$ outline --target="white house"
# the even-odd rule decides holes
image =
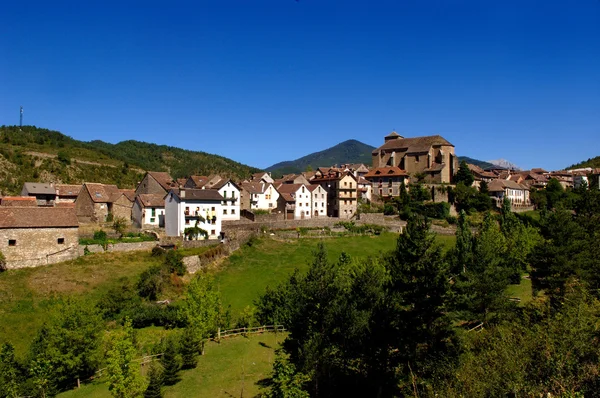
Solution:
[[[307,219],[311,218],[312,200],[311,192],[308,185],[304,184],[281,184],[276,188],[279,194],[278,205],[278,211],[284,212],[286,219]]]
[[[221,217],[223,221],[232,220],[240,220],[240,187],[229,179],[221,179],[220,181],[213,185],[211,189],[217,190],[223,197]]]
[[[210,189],[172,189],[165,198],[165,229],[167,236],[184,236],[185,229],[197,226],[208,233],[208,239],[219,239],[221,233],[222,207],[223,196],[216,190]],[[201,235],[193,239],[205,239]]]
[[[244,182],[242,185],[243,192],[241,193],[245,196],[243,198],[242,208],[252,210],[267,210],[271,211],[277,208],[278,199],[280,195],[273,185],[272,183],[258,182]]]
[[[325,189],[320,185],[311,185],[307,187],[311,193],[312,201],[311,214],[313,218],[318,217],[327,217],[327,193]]]
[[[165,227],[165,200],[163,194],[139,194],[136,198],[132,210],[132,215],[133,223],[139,228]]]
[[[530,206],[529,193],[529,189],[528,187],[510,180],[503,180],[499,179],[493,181],[488,184],[488,188],[490,195],[496,199],[498,207],[500,206],[504,198],[508,198],[512,206]]]
[[[258,172],[260,173],[255,173],[253,174],[251,179],[253,182],[257,182],[274,183],[274,181],[269,172]]]

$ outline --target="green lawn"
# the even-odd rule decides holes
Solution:
[[[118,285],[121,277],[135,279],[143,271],[160,260],[151,256],[149,252],[139,252],[119,253],[115,252],[89,255],[67,262],[41,267],[7,271],[0,274],[0,343],[10,340],[19,355],[25,353],[30,343],[45,319],[57,296],[63,295],[82,296],[96,301],[108,288]]]
[[[254,300],[262,294],[267,286],[274,287],[286,279],[296,268],[302,272],[306,270],[312,258],[312,254],[320,239],[301,239],[290,242],[281,242],[268,238],[260,240],[258,244],[251,247],[245,246],[229,257],[215,275],[216,280],[221,292],[224,306],[231,305],[232,315],[236,318],[246,305],[252,305]],[[371,256],[375,257],[394,249],[398,235],[390,233],[386,233],[376,236],[358,236],[323,239],[330,260],[335,261],[343,251],[355,258]],[[455,237],[437,235],[437,239],[446,249],[454,245]]]
[[[170,398],[183,397],[239,397],[244,396],[251,397],[256,396],[260,391],[260,387],[256,383],[270,376],[274,355],[274,351],[284,339],[284,334],[265,333],[261,335],[254,335],[247,338],[239,337],[224,340],[219,344],[212,342],[207,345],[205,355],[200,357],[197,368],[181,372],[181,379],[179,383],[164,389],[165,397]],[[79,389],[72,390],[59,395],[62,398],[72,398],[85,397],[100,398],[111,397],[107,386],[101,378],[100,380],[84,385]]]
[[[532,284],[531,280],[527,278],[522,278],[520,285],[508,285],[506,292],[509,297],[516,297],[521,299],[520,304],[521,306],[529,302],[533,299]]]

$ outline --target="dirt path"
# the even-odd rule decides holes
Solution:
[[[99,166],[111,167],[116,168],[122,166],[104,163],[89,161],[79,159],[75,158],[71,158],[72,162],[75,163]],[[56,158],[58,155],[53,154],[30,151],[26,151],[25,154],[36,157],[43,158]],[[144,170],[138,168],[130,167],[130,169],[139,172],[143,174]]]

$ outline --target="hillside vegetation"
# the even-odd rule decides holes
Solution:
[[[174,178],[195,174],[206,174],[219,173],[225,176],[236,178],[245,178],[258,169],[247,166],[221,156],[136,141],[126,141],[116,144],[112,144],[99,141],[85,142],[73,139],[59,132],[33,126],[0,126],[0,194],[13,195],[19,193],[24,182],[31,181],[70,183],[79,183],[90,181],[117,185],[123,188],[134,188],[145,170],[160,171],[169,171]]]
[[[272,172],[275,177],[285,174],[303,172],[310,166],[313,170],[321,166],[326,167],[350,163],[363,163],[369,166],[372,162],[371,153],[375,148],[356,140],[347,140],[325,150],[313,153],[292,161],[286,161],[275,164],[265,169]]]
[[[567,167],[567,170],[571,169],[584,168],[588,167],[595,168],[600,168],[600,156],[595,156],[597,157],[587,159],[587,160]]]

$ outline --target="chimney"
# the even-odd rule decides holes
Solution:
[[[179,195],[181,198],[185,198],[185,190],[183,189],[180,190],[180,195]]]

